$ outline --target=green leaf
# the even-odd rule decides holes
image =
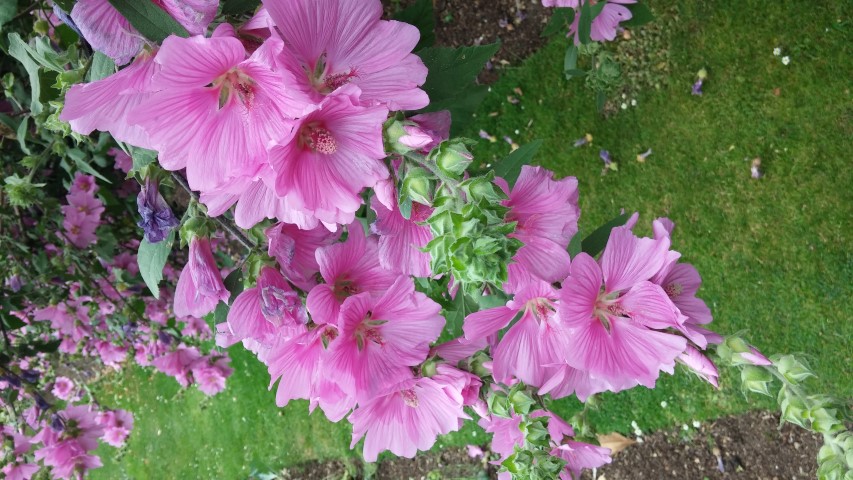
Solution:
[[[8,331],[15,330],[23,327],[27,324],[17,317],[12,315],[4,314],[0,317],[0,321],[2,321]]]
[[[128,0],[108,0],[110,4],[118,10],[130,23],[137,30],[147,39],[157,43],[161,42],[172,34],[185,38],[189,37],[188,31],[170,15],[150,1]]]
[[[435,42],[435,18],[433,8],[433,0],[418,0],[413,4],[394,15],[393,19],[413,25],[418,28],[420,35],[420,39],[414,51],[418,51],[424,48],[433,46]]]
[[[560,33],[564,33],[568,32],[569,28],[574,21],[576,13],[573,8],[555,8],[552,13],[550,20],[541,34],[542,37],[551,36]]]
[[[517,180],[523,166],[529,164],[533,157],[542,146],[542,140],[536,140],[515,150],[506,158],[499,162],[495,168],[495,175],[504,178],[511,189]]]
[[[567,251],[573,260],[578,254],[582,252],[582,235],[580,229],[572,238],[568,246]]]
[[[260,0],[225,0],[222,9],[222,13],[226,15],[234,15],[246,13],[252,11],[257,8],[260,3]]]
[[[68,157],[74,160],[76,166],[82,171],[90,175],[92,175],[105,182],[111,184],[112,182],[92,167],[85,159],[85,153],[79,149],[73,148],[66,151]]]
[[[166,240],[153,244],[150,243],[144,238],[140,244],[137,260],[139,267],[140,273],[147,286],[155,298],[159,298],[159,284],[163,277],[163,269],[170,253],[174,242],[175,234],[173,229]]]
[[[457,293],[450,307],[445,308],[443,314],[445,318],[446,322],[444,329],[438,341],[439,343],[451,340],[460,337],[463,332],[462,327],[466,316],[478,310],[476,302],[466,295],[460,289]]]
[[[604,249],[609,238],[612,229],[624,225],[632,215],[628,213],[625,213],[616,217],[597,229],[590,235],[583,239],[581,246],[582,251],[594,257]]]
[[[579,51],[577,45],[571,44],[567,49],[565,54],[564,61],[564,71],[567,72],[571,70],[575,70],[577,67],[578,55]]]
[[[46,353],[53,353],[57,351],[61,343],[61,340],[55,340],[51,341],[37,341],[32,344],[32,346],[37,352]]]
[[[582,0],[583,4],[580,11],[580,15],[578,27],[578,37],[581,43],[586,44],[591,43],[591,26],[593,21],[601,12],[606,4],[606,2],[601,2],[591,5],[590,0]]]
[[[236,298],[244,289],[242,269],[234,269],[224,280],[224,285],[230,293],[229,303],[233,303]]]
[[[18,4],[18,0],[5,0],[2,2],[0,2],[0,27],[1,27],[13,19],[17,13]]]
[[[9,54],[21,62],[27,72],[30,82],[31,98],[30,109],[33,115],[38,115],[44,110],[40,100],[41,94],[41,84],[39,74],[39,66],[28,52],[30,49],[28,44],[24,42],[18,33],[10,33],[8,37],[9,41]]]
[[[145,167],[155,162],[157,157],[158,153],[154,151],[136,147],[130,147],[130,154],[132,158],[132,168],[130,172],[132,174],[140,171]]]
[[[632,12],[632,18],[622,23],[623,26],[632,27],[641,26],[654,20],[655,18],[648,6],[644,3],[634,3],[636,4],[624,5]]]
[[[92,58],[92,63],[86,79],[89,82],[93,82],[107,77],[115,73],[116,69],[114,61],[107,56],[99,52],[95,52]]]
[[[28,130],[29,120],[30,117],[28,115],[23,117],[23,118],[18,126],[16,133],[18,143],[23,153],[30,156],[31,152],[26,144],[26,139]]]
[[[453,120],[452,134],[459,131],[471,119],[474,112],[485,96],[488,87],[473,85],[476,78],[486,63],[493,57],[500,47],[499,42],[488,45],[454,48],[429,47],[416,52],[430,71],[422,89],[429,95],[430,105],[422,111],[431,112],[449,109]]]

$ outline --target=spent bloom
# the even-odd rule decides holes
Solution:
[[[219,301],[228,302],[230,294],[223,284],[221,274],[215,262],[208,238],[194,236],[190,242],[188,262],[181,272],[175,291],[174,306],[174,312],[176,316],[181,317],[191,316],[202,317],[214,310]]]
[[[137,206],[141,219],[136,224],[143,229],[145,239],[151,243],[157,243],[166,239],[171,230],[178,226],[180,223],[173,213],[171,208],[160,193],[158,187],[158,182],[149,176],[146,180],[137,198]]]

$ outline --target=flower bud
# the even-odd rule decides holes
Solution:
[[[402,122],[391,117],[384,125],[384,137],[387,151],[400,154],[406,154],[414,149],[400,140],[408,135]]]
[[[472,162],[474,157],[467,148],[464,141],[456,140],[441,143],[431,154],[432,155],[439,169],[444,173],[450,176],[461,176]]]
[[[137,224],[144,230],[145,239],[150,243],[158,243],[166,239],[172,229],[178,226],[179,222],[161,194],[158,189],[158,182],[150,176],[148,176],[137,198],[138,211],[141,217]]]
[[[403,181],[402,193],[412,199],[412,201],[425,205],[432,205],[432,193],[433,187],[430,175],[425,169],[417,168],[411,168],[407,171],[405,179]]]
[[[745,366],[741,373],[741,378],[743,387],[750,391],[761,394],[770,395],[768,388],[769,383],[773,380],[771,374],[762,368],[754,366]]]
[[[536,404],[532,397],[523,390],[520,390],[513,393],[510,398],[511,403],[515,412],[521,414],[526,414],[530,412],[532,406]]]

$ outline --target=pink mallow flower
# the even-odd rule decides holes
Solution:
[[[301,229],[294,225],[284,223],[280,223],[267,228],[264,232],[268,239],[268,254],[277,261],[284,275],[289,281],[302,290],[309,291],[318,284],[316,277],[321,270],[315,255],[318,249],[336,243],[340,235],[323,227],[318,227],[308,230]]]
[[[377,219],[371,226],[371,231],[379,236],[379,261],[383,268],[405,275],[412,275],[418,277],[428,277],[432,275],[430,264],[430,253],[421,251],[432,239],[431,229],[425,223],[432,213],[432,208],[413,201],[409,220],[402,216],[396,201],[391,202],[391,208],[386,207],[376,195],[371,198],[371,206],[376,213]]]
[[[362,91],[361,100],[367,104],[384,104],[391,110],[419,110],[430,102],[425,92],[419,88],[425,81],[428,72],[420,58],[412,53],[420,38],[418,28],[405,23],[381,20],[383,9],[380,0],[265,0],[264,4],[287,46],[282,56],[283,62],[297,79],[297,87],[310,96],[314,103],[321,103],[323,97],[348,84],[354,84]]]
[[[615,39],[620,23],[624,22],[632,18],[632,12],[624,5],[633,4],[638,0],[608,0],[600,12],[592,21],[590,35],[591,40],[597,42],[611,41]],[[575,19],[569,30],[569,36],[574,36],[575,43],[579,45],[580,43],[578,28],[580,17],[580,12],[576,12]],[[578,0],[557,0],[557,3],[573,3],[577,4]],[[593,0],[588,0],[593,4],[598,3]]]
[[[314,110],[307,114],[270,150],[269,161],[275,173],[275,194],[287,199],[292,208],[314,217],[334,230],[334,224],[350,224],[362,203],[361,190],[372,187],[389,176],[389,171],[383,161],[384,154],[382,126],[389,112],[384,106],[362,106],[359,102],[360,91],[357,87],[348,86],[325,98]]]
[[[98,440],[104,433],[103,427],[97,422],[96,413],[81,405],[68,407],[57,414],[61,420],[57,426],[61,426],[61,431],[56,431],[50,426],[43,429],[34,437],[34,441],[44,443],[43,447],[35,451],[35,459],[43,461],[45,466],[52,468],[51,472],[54,478],[65,479],[79,478],[87,471],[102,466],[100,458],[88,453],[98,448]]]
[[[234,338],[240,340],[250,338],[262,344],[272,346],[280,337],[289,338],[294,334],[302,332],[309,319],[300,297],[290,286],[280,272],[271,267],[263,267],[258,278],[256,287],[245,290],[238,295],[228,313],[227,320],[230,331]]]
[[[191,370],[193,366],[202,356],[195,347],[190,347],[180,346],[176,350],[156,358],[151,362],[154,367],[165,374],[174,377],[182,387],[188,387],[193,381],[191,374]]]
[[[381,297],[400,275],[382,268],[379,261],[377,240],[373,237],[366,237],[361,223],[355,222],[348,227],[348,236],[346,241],[319,248],[315,253],[321,276],[325,283],[313,287],[307,296],[306,303],[314,323],[328,323],[337,324],[341,304],[350,296],[366,292],[375,297]]]
[[[190,240],[188,261],[181,273],[176,288],[174,302],[174,312],[177,317],[184,317],[188,316],[203,317],[214,310],[219,301],[228,302],[230,294],[223,284],[221,274],[216,265],[211,249],[209,239],[196,236]]]
[[[348,417],[353,426],[352,447],[364,436],[364,459],[369,462],[375,462],[380,451],[389,450],[397,456],[413,458],[418,450],[427,451],[433,446],[438,436],[458,430],[462,419],[471,419],[463,410],[462,397],[459,392],[430,378],[407,379],[396,385],[388,392],[364,402]]]
[[[187,38],[171,36],[165,40],[154,60],[161,67],[152,79],[150,88],[155,92],[133,112],[132,121],[145,129],[150,139],[151,148],[158,151],[160,164],[168,170],[186,169],[188,183],[193,189],[205,191],[218,187],[225,181],[254,170],[266,162],[266,144],[291,130],[293,116],[301,113],[304,105],[290,97],[284,72],[274,71],[271,57],[283,47],[280,40],[271,38],[248,59],[242,43],[228,34],[228,30],[220,29],[211,39],[198,36]]]
[[[524,243],[515,256],[515,264],[510,264],[510,278],[508,291],[518,290],[533,278],[552,283],[563,280],[568,274],[571,260],[566,248],[578,230],[577,224],[579,217],[577,181],[573,176],[554,181],[552,172],[541,167],[524,166],[515,185],[510,192],[504,180],[499,179],[498,183],[510,197],[504,203],[510,210],[506,217],[507,222],[518,222],[515,231],[511,236]]]
[[[99,413],[97,418],[98,422],[104,429],[104,433],[102,439],[108,444],[114,447],[119,448],[123,447],[127,438],[133,429],[134,419],[131,413],[124,410],[113,410]]]
[[[401,276],[380,299],[375,298],[369,293],[363,293],[347,298],[341,308],[339,324],[340,335],[330,346],[327,368],[327,373],[345,393],[360,402],[371,398],[387,387],[413,377],[410,367],[418,365],[425,360],[429,352],[429,345],[439,337],[446,320],[440,315],[441,307],[423,294],[415,291],[413,279]]]
[[[589,255],[582,253],[575,257],[571,265],[571,273],[564,283],[560,295],[559,313],[570,333],[566,342],[567,363],[609,383],[611,391],[618,391],[640,384],[652,389],[661,370],[672,373],[676,357],[686,349],[685,339],[658,330],[679,327],[683,322],[683,317],[660,286],[649,281],[664,263],[669,246],[669,238],[653,239],[635,237],[628,227],[617,227],[612,230],[599,264]]]
[[[211,357],[205,356],[196,361],[192,366],[192,374],[197,386],[200,391],[209,396],[215,395],[225,389],[226,379],[233,373],[233,369],[228,366],[230,362],[230,358],[226,357]]]
[[[74,382],[70,379],[64,376],[56,377],[52,391],[53,395],[60,399],[67,401],[71,399],[74,394],[75,390]]]
[[[107,0],[78,0],[71,11],[71,17],[89,44],[95,49],[114,59],[118,65],[124,65],[140,52],[145,42],[144,37],[131,26],[129,21],[122,16]],[[215,16],[219,5],[219,0],[138,0],[142,2],[150,2],[162,8],[194,35],[203,34]]]

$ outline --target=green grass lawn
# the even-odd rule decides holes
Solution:
[[[545,140],[536,162],[580,181],[582,214],[581,227],[588,232],[623,209],[641,212],[639,231],[648,234],[650,221],[664,215],[677,222],[673,245],[704,277],[701,294],[715,313],[714,329],[726,334],[746,330],[746,336],[765,353],[806,352],[817,375],[815,388],[847,399],[853,396],[851,373],[853,326],[849,310],[853,279],[851,139],[853,135],[853,105],[850,88],[852,26],[841,2],[766,2],[754,1],[684,2],[671,13],[674,29],[669,32],[670,85],[637,94],[638,104],[605,120],[596,113],[593,96],[580,81],[566,82],[561,76],[563,44],[553,42],[520,66],[506,71],[478,113],[477,128],[524,143],[536,139]],[[231,350],[236,372],[225,392],[210,400],[194,390],[179,393],[174,380],[134,369],[100,388],[102,404],[131,409],[136,415],[136,429],[125,452],[116,459],[103,450],[105,467],[94,472],[92,478],[245,478],[254,467],[266,472],[312,459],[351,458],[348,427],[327,423],[319,413],[309,417],[304,402],[276,409],[265,369],[239,348]],[[633,420],[645,431],[772,405],[766,400],[742,395],[732,374],[723,374],[720,392],[683,373],[662,379],[658,389],[603,396],[601,408],[592,414],[603,430],[629,432]],[[508,144],[483,142],[474,150],[481,162],[492,163],[509,153]],[[441,445],[483,443],[483,432],[470,429],[442,440]],[[702,98],[689,95],[697,71],[705,66],[710,74]],[[620,170],[602,176],[598,148],[609,149]],[[758,181],[750,178],[750,159],[760,155],[766,176]],[[574,148],[571,143],[588,132],[594,135],[593,148]],[[792,60],[787,67],[771,51],[779,45]],[[505,101],[516,87],[525,93],[517,106]],[[655,151],[643,164],[635,156],[650,147]],[[554,408],[567,414],[576,406],[559,401]]]

